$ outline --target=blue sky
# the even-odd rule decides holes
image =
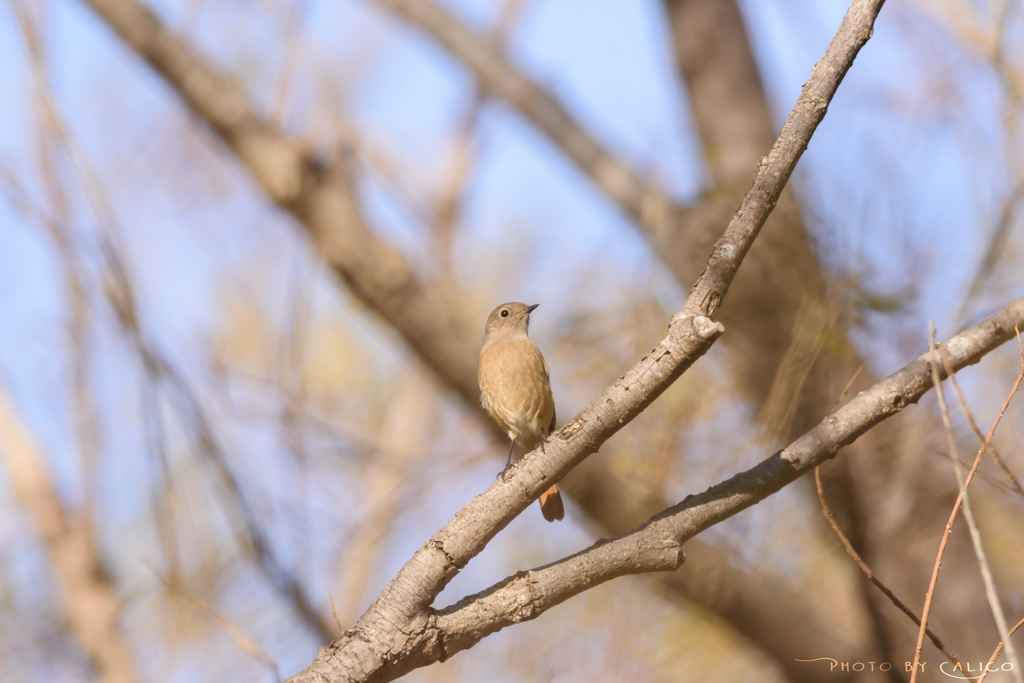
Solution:
[[[947,336],[964,286],[973,273],[1005,187],[998,85],[967,51],[950,48],[943,64],[932,61],[927,41],[943,41],[942,29],[924,22],[908,31],[914,10],[890,0],[794,176],[825,263],[835,271],[855,271],[878,293],[900,293],[912,285],[918,297],[898,321],[880,317],[859,337],[882,372],[908,362],[903,331],[916,325],[920,353],[928,318]],[[305,238],[288,217],[268,204],[236,161],[186,113],[168,88],[78,1],[50,0],[46,39],[53,94],[111,198],[130,255],[148,336],[183,372],[202,386],[226,293],[245,291],[280,325],[286,316],[289,273],[309,255]],[[686,291],[667,274],[638,231],[548,140],[500,101],[486,104],[477,138],[480,154],[454,256],[455,268],[482,311],[503,300],[542,301],[531,334],[550,341],[570,311],[595,310],[647,286],[668,311],[680,307]],[[555,93],[575,117],[608,148],[684,202],[693,200],[705,185],[683,86],[676,80],[660,3],[533,0],[508,47],[513,63]],[[285,125],[298,132],[310,122],[323,79],[336,81],[336,104],[370,139],[382,141],[416,179],[429,182],[444,173],[450,135],[468,101],[471,78],[442,48],[365,1],[309,2],[296,90]],[[27,420],[45,444],[63,493],[72,501],[82,495],[68,412],[62,398],[67,375],[62,282],[53,248],[40,227],[27,222],[0,195],[0,365]],[[110,492],[107,525],[141,535],[136,517],[147,504],[144,487],[132,485],[156,476],[136,455],[144,439],[138,420],[138,371],[101,300],[93,300],[100,320],[93,377],[104,415],[109,451],[100,487]],[[267,106],[280,62],[282,5],[220,1],[203,3],[162,2],[152,6],[206,56],[244,81],[254,102]],[[781,123],[847,8],[836,0],[746,0],[743,7],[777,126]],[[37,126],[23,44],[8,3],[0,11],[0,161],[39,202],[43,194],[34,160]],[[350,325],[352,338],[384,348],[367,365],[395,375],[407,352],[313,264],[314,307]],[[425,270],[424,228],[391,188],[371,175],[362,187],[365,213],[373,228]],[[406,533],[395,542],[388,571],[494,475],[489,470],[469,472],[436,513],[402,520]],[[237,428],[228,437],[272,470],[282,465],[268,435]],[[92,213],[79,188],[72,190],[73,222],[85,258],[95,258]],[[492,24],[494,4],[480,0],[445,3],[481,31]],[[584,529],[566,526],[553,533],[572,548],[589,538]],[[458,585],[482,587],[493,566],[485,564]],[[1024,278],[1010,276],[1005,301],[1024,294]],[[960,99],[934,96],[945,76]]]

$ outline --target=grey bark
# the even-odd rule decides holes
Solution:
[[[431,625],[431,605],[450,580],[502,529],[553,483],[560,479],[651,403],[725,332],[721,324],[712,321],[746,253],[770,213],[847,70],[870,35],[882,0],[854,0],[835,37],[814,69],[771,152],[761,161],[758,176],[716,247],[682,310],[670,321],[669,334],[621,378],[552,437],[542,451],[533,451],[484,493],[477,496],[409,560],[347,635],[322,651],[309,669],[292,678],[296,681],[386,681],[449,655],[453,649]],[[563,577],[592,576],[598,583],[629,572],[623,558],[634,558],[638,565],[664,570],[677,568],[682,562],[681,541],[763,498],[798,476],[814,459],[798,450],[785,457],[775,455],[753,475],[740,475],[740,487],[731,480],[694,499],[700,512],[686,516],[675,539],[659,535],[648,542],[603,544],[564,561],[571,563]],[[487,594],[491,600],[474,607],[474,618],[488,624],[519,621],[531,613],[529,585],[516,579]],[[587,587],[556,578],[565,563],[555,563],[536,585],[558,591],[554,605]],[[827,443],[822,460],[842,443]],[[850,440],[869,428],[850,428]],[[689,498],[667,518],[688,509]]]
[[[501,54],[432,0],[374,0],[432,36],[464,64],[491,93],[504,98],[539,129],[646,231],[656,252],[684,286],[696,278],[717,235],[740,202],[751,173],[773,138],[771,118],[740,12],[733,0],[668,0],[666,6],[677,58],[703,145],[712,184],[697,206],[677,206],[647,187],[579,125],[551,93],[524,76]],[[763,405],[772,393],[788,397],[781,424],[768,426],[786,440],[809,427],[838,392],[836,377],[843,383],[859,364],[840,320],[835,315],[817,335],[830,341],[816,363],[803,357],[802,375],[783,363],[799,340],[802,313],[832,310],[827,280],[814,255],[792,192],[786,189],[735,283],[735,292],[719,315],[731,332],[726,340],[732,373],[742,394],[756,405]],[[672,591],[715,611],[777,661],[793,681],[809,679],[809,669],[795,662],[807,649],[847,654],[846,659],[867,658],[849,651],[849,642],[809,613],[798,613],[796,600],[767,601],[760,578],[738,572],[713,549],[704,547],[708,573],[730,576],[729,590],[709,599],[706,574],[690,571],[660,579]],[[613,533],[646,517],[630,515],[630,507],[654,508],[657,501],[647,500],[639,507],[623,500],[619,489],[594,472],[599,463],[589,462],[565,482],[565,490],[592,517]],[[841,519],[859,523],[853,504],[855,489],[850,478],[825,477]],[[762,421],[775,422],[772,410],[759,413]],[[789,619],[777,620],[780,612],[788,612]]]
[[[493,587],[438,612],[436,626],[446,655],[465,649],[492,632],[536,616],[579,593],[621,575],[673,570],[682,562],[681,547],[695,535],[753,505],[825,462],[874,426],[912,405],[933,387],[931,354],[925,354],[847,403],[793,443],[755,466],[694,496],[690,496],[633,531],[614,539],[597,541],[592,547],[552,564],[510,577]],[[939,351],[957,354],[950,366],[956,371],[980,361],[983,356],[1015,336],[1014,327],[1024,326],[1024,297],[940,345]],[[943,369],[941,379],[949,377]]]
[[[535,451],[516,467],[510,481],[498,482],[467,505],[411,559],[352,631],[321,651],[313,665],[290,680],[294,683],[333,681],[387,681],[473,646],[477,641],[505,627],[532,619],[579,593],[622,575],[675,570],[683,561],[682,545],[693,536],[763,500],[830,458],[873,427],[916,402],[933,386],[931,354],[926,354],[859,395],[794,442],[755,466],[675,505],[633,531],[614,539],[598,541],[590,548],[546,566],[518,574],[440,611],[428,607],[443,587],[493,535],[545,489],[550,464],[560,471],[574,455],[564,451],[584,451],[590,447],[582,414],[556,435],[546,454]],[[1024,327],[1024,301],[1023,297],[939,346],[938,354],[945,355],[955,372],[972,364],[1014,336],[1014,327]],[[598,401],[589,410],[615,414]],[[600,428],[616,430],[618,424],[600,421]]]
[[[452,319],[445,294],[436,284],[417,281],[409,264],[366,228],[343,167],[323,164],[311,158],[302,142],[289,138],[255,114],[238,84],[202,62],[148,10],[132,0],[88,0],[91,7],[143,58],[176,89],[196,114],[232,148],[273,200],[292,212],[310,234],[319,253],[350,290],[392,325],[446,384],[454,389],[479,416],[487,429],[494,429],[491,420],[480,410],[475,367],[477,331],[465,332]],[[704,553],[694,550],[693,554],[723,562],[710,568],[716,576],[728,577],[729,591],[707,592],[698,584],[685,593],[707,607],[735,616],[733,622],[784,666],[792,665],[794,643],[814,644],[818,651],[843,652],[844,644],[813,616],[797,610],[795,600],[772,601],[764,599],[763,582],[728,565],[717,551],[708,547]],[[626,523],[632,525],[665,507],[662,501],[649,497],[627,498],[599,465],[580,468],[565,485],[566,490],[591,517],[602,522],[609,534],[621,533],[627,526],[609,526]],[[791,623],[792,638],[780,637],[779,628],[753,629],[754,624]],[[689,586],[677,575],[664,577],[664,584],[674,592]],[[603,159],[602,153],[587,153],[594,159]],[[771,649],[789,643],[780,652]]]

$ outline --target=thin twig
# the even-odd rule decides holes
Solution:
[[[956,438],[949,415],[940,379],[937,358],[943,355],[941,351],[937,352],[934,341],[935,332],[934,325],[929,323],[929,346],[931,354],[932,373],[940,408],[948,439],[953,460],[954,470],[963,500],[964,517],[968,527],[973,547],[982,575],[986,595],[1000,634],[1005,643],[1007,658],[1013,666],[1014,676],[1017,683],[1024,683],[1015,651],[1009,639],[1007,622],[995,586],[994,578],[983,547],[980,532],[975,521],[968,491],[963,479],[955,444]],[[1021,350],[1021,370],[1020,377],[1024,379],[1024,346]]]
[[[976,474],[980,479],[986,482],[991,486],[1007,494],[1021,495],[1016,493],[1012,488],[996,477],[979,468]],[[943,451],[935,451],[932,455],[939,458],[951,460],[953,456]],[[970,469],[971,463],[961,458],[959,462],[961,466]]]
[[[815,483],[823,514],[842,543],[847,552],[864,573],[868,579],[892,601],[894,605],[908,616],[916,625],[921,626],[921,619],[911,610],[889,589],[878,579],[868,565],[863,560],[839,527],[826,503],[820,476],[820,466],[814,469]],[[925,631],[933,643],[955,665],[960,665],[959,661],[953,653],[946,649],[943,643],[930,628]],[[862,371],[864,366],[861,365],[840,394],[829,413],[834,413]],[[974,680],[967,675],[967,680]]]
[[[936,584],[941,566],[941,562],[952,527],[954,521],[961,505],[964,493],[972,480],[987,446],[991,440],[1013,396],[1016,392],[1024,376],[1024,360],[1022,360],[1022,370],[1005,400],[997,417],[985,440],[979,449],[972,467],[963,484],[943,533],[926,596],[922,616],[922,623],[918,636],[911,679],[911,683],[916,682],[927,621]],[[934,358],[929,354],[934,369]],[[1018,344],[1021,344],[1018,330]],[[1024,349],[1022,349],[1022,359],[1024,359]]]
[[[1004,641],[1001,641],[997,646],[987,663],[981,677],[978,679],[978,683],[982,683],[990,671],[989,668],[996,660],[1004,647]],[[1008,635],[1011,636],[1024,624],[1024,617],[1009,631]]]
[[[955,376],[952,372],[944,353],[942,358],[945,369],[955,391],[959,405],[969,427],[980,443],[984,443],[984,436],[977,426],[972,413],[968,407]],[[1024,495],[1024,489],[1018,479],[1003,460],[993,444],[988,444],[987,450],[997,466],[1001,468],[1010,480],[1015,491],[1019,494]]]
[[[269,669],[273,674],[276,681],[281,681],[278,665],[274,659],[254,641],[244,633],[242,629],[215,610],[177,576],[165,574],[155,567],[146,563],[168,591],[178,594],[188,599],[200,613],[216,628],[232,639],[240,648]]]
[[[330,591],[328,588],[328,597],[332,608],[332,612],[337,626],[340,633],[345,633],[345,630],[342,626],[337,614],[334,601]]]
[[[851,378],[843,390],[830,410],[828,414],[834,413],[839,406],[843,399],[863,370],[865,366],[861,365]]]
[[[912,611],[889,589],[876,577],[871,569],[861,558],[848,539],[843,533],[834,519],[826,503],[820,476],[820,467],[815,467],[815,482],[823,513],[829,523],[850,556],[865,574],[868,579],[892,601],[894,605],[909,617],[919,628],[922,620]],[[955,665],[959,665],[962,671],[963,667],[956,656],[946,648],[937,635],[930,629],[926,629],[926,633],[936,647]],[[974,680],[965,673],[969,682]]]

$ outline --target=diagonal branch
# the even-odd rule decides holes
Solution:
[[[555,97],[516,69],[505,60],[496,46],[483,40],[441,6],[430,0],[374,0],[379,4],[430,34],[455,55],[476,75],[483,89],[506,100],[544,132],[614,201],[639,222],[646,224],[644,218],[660,211],[665,201],[662,196],[607,150],[588,132],[578,124]]]
[[[404,337],[409,346],[471,405],[480,408],[475,366],[465,360],[475,358],[478,350],[475,340],[452,332],[460,329],[440,286],[421,284],[409,263],[366,228],[354,190],[342,164],[327,165],[314,158],[306,142],[287,137],[281,130],[261,119],[253,109],[240,84],[198,60],[176,35],[167,30],[152,12],[134,0],[84,0],[134,50],[174,87],[196,114],[209,125],[247,167],[272,200],[293,214],[308,231],[319,253],[351,291],[371,307]]]
[[[261,120],[237,85],[192,54],[182,41],[162,27],[157,17],[133,0],[86,0],[89,5],[182,96],[191,109],[229,145],[273,198],[289,209],[311,236],[319,254],[346,286],[391,325],[447,386],[455,390],[488,430],[495,425],[480,408],[474,359],[479,348],[452,320],[445,294],[434,284],[415,280],[410,265],[366,228],[343,168],[337,165],[323,166],[305,157],[303,142],[287,138],[280,130]],[[820,651],[838,652],[843,643],[813,615],[797,609],[795,600],[765,600],[764,581],[733,568],[717,549],[704,545],[705,553],[691,547],[691,564],[699,568],[688,581],[678,574],[664,576],[664,583],[673,593],[685,596],[724,616],[768,653],[779,652],[780,667],[792,666],[789,648],[795,642],[816,642]],[[625,497],[619,486],[610,486],[611,477],[598,467],[577,470],[565,490],[613,536],[665,506],[657,496]],[[755,627],[774,623],[799,624],[794,639],[782,638],[777,629]],[[267,560],[262,534],[250,532],[253,546],[261,560]],[[218,464],[231,491],[238,492],[231,474]],[[299,188],[297,199],[287,200],[289,188]],[[276,563],[268,562],[269,576],[277,577]],[[713,587],[715,577],[729,589]],[[219,450],[208,451],[219,464]],[[294,593],[297,585],[290,581],[285,584]],[[200,420],[200,433],[208,433]],[[242,505],[243,519],[250,519]]]
[[[776,143],[762,161],[753,184],[720,240],[682,310],[671,321],[668,336],[589,406],[579,413],[548,441],[539,457],[536,449],[511,469],[509,475],[472,500],[410,559],[369,608],[350,633],[323,650],[311,666],[292,680],[391,680],[415,668],[448,656],[442,639],[421,637],[430,618],[429,607],[448,582],[495,536],[547,488],[570,471],[658,397],[715,342],[725,329],[712,321],[744,257],[770,213],[853,60],[870,37],[874,20],[885,0],[854,0],[822,59],[815,66]],[[731,509],[729,516],[777,490],[772,484],[777,478],[779,488],[800,475],[800,451],[788,458],[774,456],[766,467],[775,478],[756,477],[752,480],[753,492],[737,497],[730,492],[734,483],[696,498],[698,503],[709,496],[705,512],[687,522],[688,537],[726,517],[715,518],[715,511]],[[668,544],[656,538],[648,546],[624,548],[614,542],[601,551],[603,556],[611,554],[640,555],[644,564],[661,569],[675,569],[684,561],[679,544]],[[593,574],[603,582],[619,574]],[[723,508],[719,492],[734,505]],[[851,412],[850,403],[831,419]],[[685,500],[679,513],[692,507]],[[592,567],[577,564],[572,567],[584,570]]]
[[[484,637],[514,623],[532,619],[577,594],[619,576],[676,569],[683,544],[702,531],[754,505],[836,455],[839,450],[876,425],[918,401],[934,385],[929,352],[859,395],[799,439],[753,468],[726,480],[652,518],[640,528],[611,540],[601,540],[584,551],[538,569],[520,573],[433,615],[427,630],[434,629],[438,632],[424,636],[442,642],[445,657],[468,648]],[[955,371],[971,364],[1014,336],[1014,327],[1024,321],[1024,297],[941,345],[940,352],[949,354],[948,361]]]
[[[880,590],[896,607],[910,618],[917,626],[921,626],[921,619],[900,600],[874,573],[864,561],[837,524],[826,502],[820,476],[820,470],[815,468],[815,482],[818,496],[824,515],[848,554],[863,572],[868,580]],[[963,667],[959,660],[952,652],[948,650],[940,639],[930,628],[926,628],[926,634],[935,646],[939,650],[956,666],[963,670]],[[967,680],[974,682],[973,678],[966,674]],[[947,368],[947,373],[951,372]]]
[[[806,598],[779,582],[769,580],[756,571],[747,571],[736,566],[725,551],[697,537],[686,544],[686,564],[678,571],[652,574],[649,578],[659,592],[677,603],[697,604],[717,616],[777,664],[791,683],[816,683],[818,679],[813,671],[795,660],[811,652],[827,652],[840,661],[856,661],[862,651],[848,639],[848,631],[839,634],[832,621],[802,607]],[[621,480],[608,471],[608,460],[592,457],[559,483],[601,528],[596,531],[596,536],[613,537],[623,534],[671,505],[660,492],[640,495],[635,486],[624,486]],[[836,670],[831,673],[830,683],[838,683],[855,678],[853,673]]]
[[[114,583],[102,560],[101,551],[88,519],[83,513],[68,510],[61,500],[40,445],[15,409],[6,383],[0,376],[0,461],[16,498],[32,516],[38,532],[47,547],[54,568],[64,587],[63,607],[69,628],[89,661],[98,681],[105,683],[132,683],[137,680],[130,644],[118,628],[121,607]]]
[[[326,166],[310,158],[305,143],[289,138],[255,114],[238,85],[201,62],[147,10],[132,0],[87,0],[121,37],[162,74],[194,110],[234,151],[276,202],[293,213],[311,235],[320,254],[349,288],[395,328],[428,365],[472,407],[479,407],[473,362],[476,348],[452,321],[443,293],[435,285],[419,283],[408,266],[394,250],[380,242],[365,226],[343,167]],[[751,604],[748,599],[732,607],[746,611]],[[772,619],[763,613],[760,621]]]

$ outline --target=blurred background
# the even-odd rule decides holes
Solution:
[[[506,448],[477,403],[476,359],[487,313],[503,301],[539,303],[530,332],[549,362],[561,425],[642,356],[666,331],[848,6],[840,0],[335,0],[156,0],[141,11],[135,0],[3,0],[0,4],[0,658],[0,681],[279,681],[309,664],[320,647],[350,627],[406,559],[498,474]],[[449,585],[436,607],[635,527],[656,512],[765,458],[824,417],[861,364],[855,393],[924,352],[930,319],[942,340],[1024,294],[1022,271],[1024,12],[1016,0],[889,0],[718,316],[727,333],[675,386],[566,479],[567,521],[549,525],[532,505]],[[865,581],[823,519],[812,482],[803,480],[687,544],[687,564],[674,575],[617,579],[407,679],[417,681],[906,680],[918,629]],[[933,395],[846,448],[823,472],[825,494],[841,526],[881,579],[918,613],[957,486]],[[994,438],[1003,466],[986,457],[975,485],[975,509],[1009,623],[1024,617],[1024,426],[1019,400]],[[930,624],[960,660],[985,662],[999,641],[963,523],[957,522],[945,560]],[[963,373],[960,384],[986,432],[1021,365],[1013,342]],[[814,658],[894,664],[888,673],[833,670]],[[978,448],[958,408],[951,407],[965,460]],[[940,680],[941,653],[927,643],[925,680]]]

